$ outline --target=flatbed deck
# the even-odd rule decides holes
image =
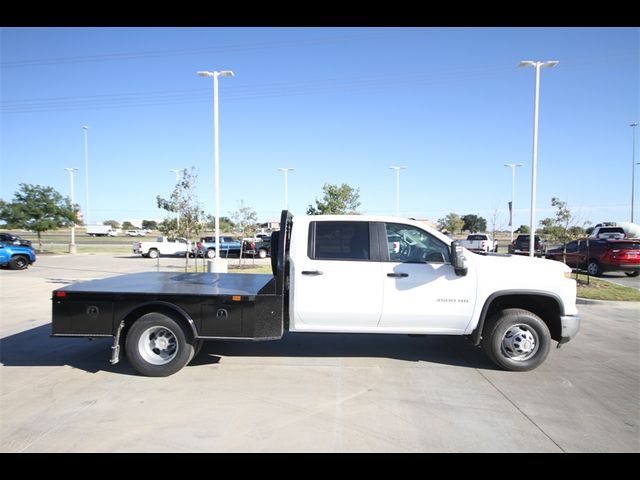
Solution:
[[[68,293],[88,293],[117,295],[138,294],[147,296],[164,295],[197,296],[223,296],[227,295],[249,297],[254,297],[259,294],[276,294],[273,288],[269,288],[274,276],[265,274],[176,273],[160,272],[144,272],[140,273],[122,275],[96,280],[88,281],[66,286],[56,290]]]
[[[241,338],[262,339],[281,338],[283,331],[283,296],[276,294],[276,279],[271,275],[261,274],[144,272],[88,281],[62,287],[53,292],[53,316],[52,335],[57,336],[79,335],[84,336],[115,336],[122,321],[128,322],[153,311],[185,319],[194,336],[200,338]]]

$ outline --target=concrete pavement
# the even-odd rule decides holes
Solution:
[[[558,350],[553,348],[545,364],[528,374],[497,371],[481,352],[461,338],[354,335],[287,334],[280,342],[208,342],[191,366],[168,378],[146,378],[137,375],[125,360],[116,366],[109,365],[110,340],[50,339],[50,290],[72,281],[152,269],[154,261],[138,257],[75,256],[42,256],[27,272],[0,271],[1,306],[0,313],[0,452],[312,451],[487,452],[640,452],[640,337],[638,304],[580,305],[584,325],[576,339]],[[181,267],[183,259],[162,259],[163,268]]]

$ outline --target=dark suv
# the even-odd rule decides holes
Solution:
[[[521,234],[508,246],[508,252],[511,254],[529,255],[530,238],[530,234]],[[545,242],[541,239],[539,235],[535,235],[534,242],[534,255],[540,257],[545,256],[546,248]]]
[[[0,235],[0,242],[7,244],[18,245],[30,247],[32,246],[32,242],[24,239],[17,235],[11,233],[1,232]]]
[[[552,249],[546,253],[546,258],[565,262],[570,267],[587,270],[590,275],[598,276],[607,271],[624,271],[628,277],[637,277],[640,273],[640,239],[581,239],[570,242],[565,246]]]

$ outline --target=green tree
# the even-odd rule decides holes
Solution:
[[[130,221],[124,221],[122,224],[122,229],[125,230],[132,230],[136,228]]]
[[[244,237],[253,235],[257,229],[257,213],[250,207],[245,207],[243,201],[241,201],[240,206],[237,211],[231,213],[231,217],[234,221],[236,230]]]
[[[169,198],[166,199],[158,195],[156,198],[158,207],[168,212],[174,213],[176,218],[166,218],[159,226],[160,231],[168,237],[185,238],[190,246],[192,241],[203,229],[204,212],[201,208],[196,195],[195,190],[197,178],[194,166],[189,170],[182,171],[182,177],[175,187]],[[185,255],[185,271],[187,271],[189,255]]]
[[[473,233],[476,232],[482,232],[486,231],[487,225],[486,219],[477,215],[472,214],[468,214],[461,217],[463,223],[463,227],[462,229]]]
[[[3,202],[0,206],[0,220],[6,222],[8,228],[18,228],[37,232],[39,248],[42,251],[42,244],[41,233],[50,230],[72,225],[77,219],[78,205],[72,205],[70,199],[63,196],[51,187],[21,183],[19,191],[14,193],[14,197],[11,203]]]
[[[239,263],[240,265],[242,261],[242,253],[244,246],[244,237],[251,236],[254,234],[257,229],[257,213],[249,207],[245,207],[243,201],[241,201],[238,210],[232,213],[231,216],[235,222],[236,228],[239,232],[241,236],[241,247]]]
[[[102,222],[104,226],[105,225],[108,225],[112,227],[113,229],[117,229],[120,228],[120,224],[118,221],[114,220],[107,220]]]
[[[158,225],[156,221],[150,220],[143,220],[142,223],[142,228],[148,230],[154,230],[158,229]]]
[[[312,215],[347,214],[358,214],[358,208],[361,204],[359,197],[359,189],[355,189],[347,184],[344,183],[339,186],[326,183],[323,187],[323,196],[322,200],[315,199],[316,206],[308,205],[307,214]]]
[[[440,230],[445,230],[452,234],[459,233],[462,229],[464,225],[464,222],[461,217],[457,214],[452,212],[437,221],[437,225]]]
[[[230,233],[236,231],[236,226],[230,218],[225,216],[221,216],[219,220],[220,226],[220,231],[223,233]],[[213,231],[215,228],[215,219],[214,215],[207,215],[206,217],[205,228],[208,230]]]
[[[527,225],[521,225],[519,228],[514,231],[514,233],[521,234],[529,234],[530,232],[530,227]]]
[[[578,225],[579,220],[574,216],[568,207],[566,202],[561,201],[558,197],[553,197],[550,204],[556,209],[555,216],[546,218],[540,221],[542,228],[540,232],[553,242],[566,243],[584,233],[584,229]]]

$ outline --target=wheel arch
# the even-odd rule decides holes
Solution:
[[[549,329],[552,340],[561,341],[561,318],[564,314],[564,309],[563,304],[559,296],[551,292],[511,290],[495,292],[495,293],[488,297],[484,304],[476,327],[471,334],[471,339],[474,345],[479,345],[481,341],[485,323],[487,319],[497,312],[509,308],[517,308],[527,310],[539,316],[545,323]]]
[[[138,305],[134,307],[125,314],[122,319],[125,324],[121,334],[121,344],[131,326],[142,316],[149,313],[161,313],[171,318],[180,324],[186,334],[190,336],[192,340],[196,339],[198,335],[197,329],[195,323],[189,314],[185,310],[174,304],[168,302],[154,301]]]

